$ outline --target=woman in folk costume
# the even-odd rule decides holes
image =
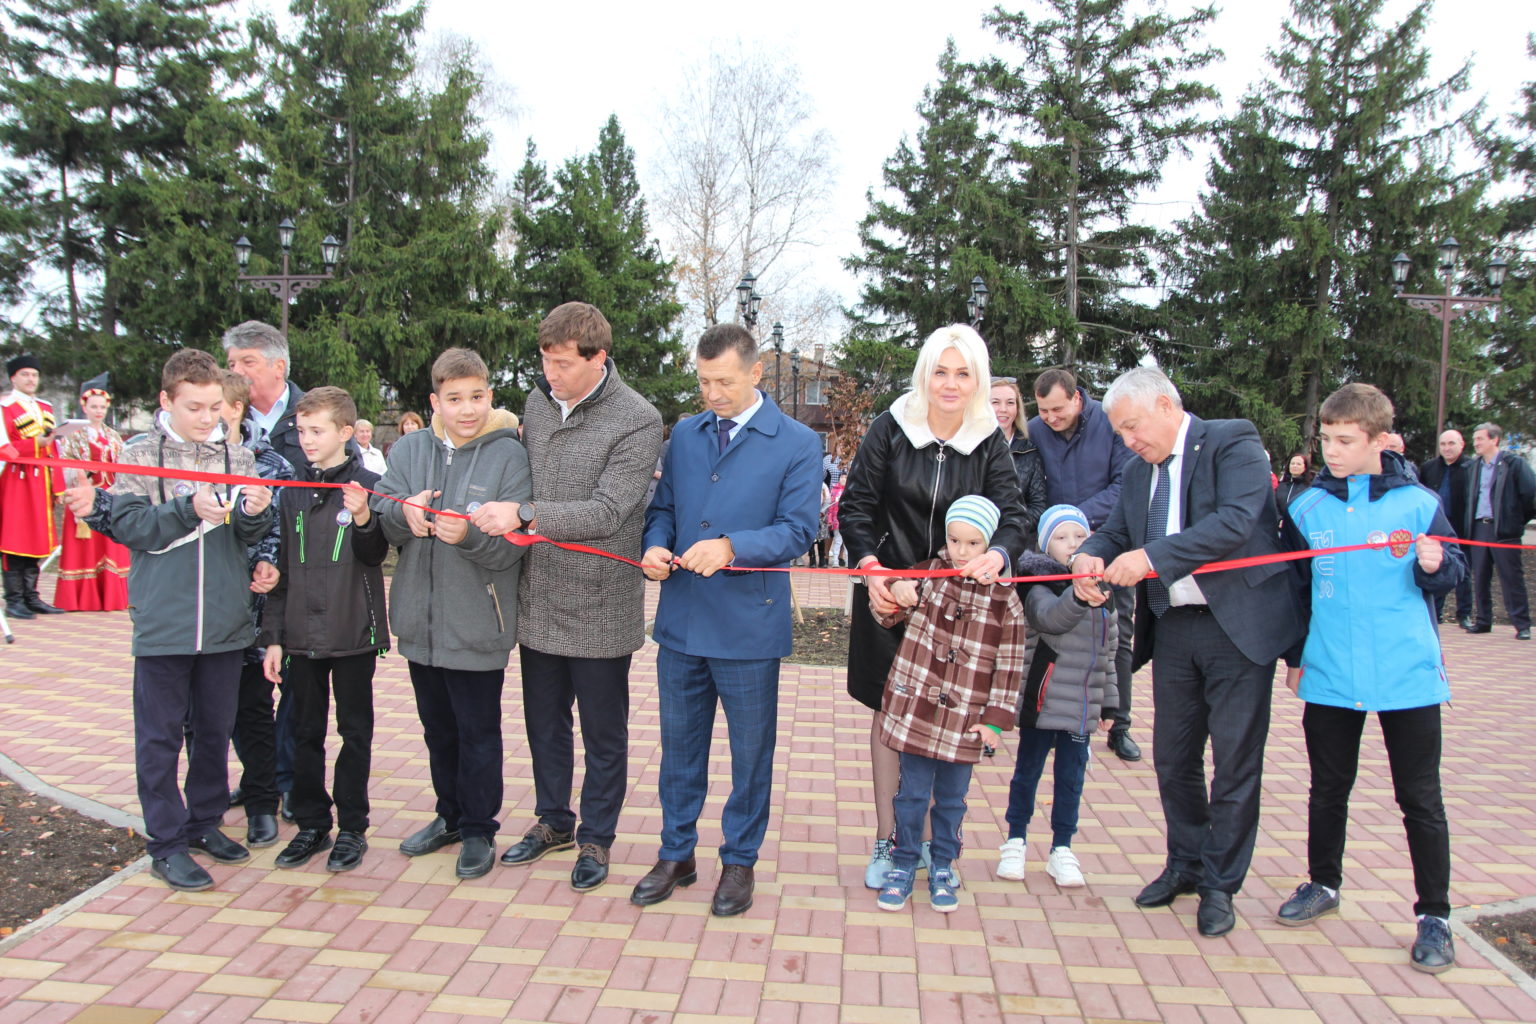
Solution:
[[[127,576],[131,554],[127,548],[92,530],[66,509],[62,535],[62,548],[54,605],[67,611],[115,611],[128,607]],[[112,399],[104,389],[93,388],[80,395],[87,427],[64,438],[59,444],[61,458],[99,462],[117,462],[123,447],[123,438],[104,422]],[[93,486],[109,489],[115,477],[111,472],[88,473]]]
[[[50,555],[57,544],[53,513],[54,496],[63,490],[62,475],[48,468],[9,462],[0,453],[0,560],[3,570],[6,615],[20,620],[61,611],[41,599],[37,589],[40,563]],[[47,457],[54,454],[54,413],[51,404],[36,397],[40,384],[40,363],[33,355],[21,354],[5,363],[12,390],[0,400],[0,449],[8,447],[27,457]]]

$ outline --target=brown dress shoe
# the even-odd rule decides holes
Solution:
[[[684,861],[658,860],[650,872],[637,883],[630,897],[630,903],[639,906],[653,905],[669,898],[675,888],[689,886],[697,880],[695,859],[691,857]]]
[[[740,914],[749,909],[753,904],[754,870],[750,865],[723,865],[719,882],[712,902],[711,911],[715,916],[732,916]]]

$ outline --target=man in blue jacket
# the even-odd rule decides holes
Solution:
[[[753,870],[769,818],[780,659],[791,653],[790,586],[787,574],[736,571],[734,567],[782,567],[809,548],[817,530],[822,473],[820,441],[812,431],[788,417],[756,387],[763,369],[752,334],[738,324],[719,324],[703,332],[695,360],[702,396],[710,411],[690,418],[674,430],[656,493],[647,511],[642,567],[647,577],[663,583],[653,636],[660,647],[657,664],[661,711],[663,831],[658,863],[634,888],[630,902],[644,907],[667,899],[676,888],[696,882],[697,820],[707,794],[708,757],[717,701],[726,712],[732,763],[732,789],[722,813],[721,873],[711,909],[718,916],[738,915],[752,906]]]
[[[1100,403],[1090,398],[1070,371],[1054,367],[1039,374],[1034,385],[1038,413],[1027,425],[1028,436],[1037,446],[1046,474],[1048,505],[1074,505],[1083,511],[1094,531],[1102,527],[1119,498],[1123,473],[1132,456],[1112,427]],[[1132,684],[1132,644],[1135,592],[1129,587],[1114,594],[1113,606],[1117,616],[1119,640],[1115,668],[1119,703],[1113,710],[1108,746],[1118,757],[1129,762],[1140,761],[1141,751],[1129,734]]]

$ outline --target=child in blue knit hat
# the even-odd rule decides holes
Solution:
[[[1022,686],[1018,702],[1019,739],[1007,813],[1009,837],[1000,850],[998,878],[1023,880],[1027,835],[1046,758],[1054,750],[1054,799],[1051,812],[1052,841],[1045,871],[1062,887],[1082,887],[1086,881],[1070,843],[1077,828],[1092,731],[1107,729],[1118,698],[1114,667],[1118,635],[1113,611],[1104,607],[1107,595],[1099,592],[1088,604],[1077,598],[1071,585],[1036,584],[1024,595],[1024,607],[1029,626]],[[1016,569],[1022,576],[1066,574],[1066,563],[1091,532],[1086,515],[1074,505],[1055,505],[1043,512],[1038,524],[1039,544],[1044,556],[1027,555]]]

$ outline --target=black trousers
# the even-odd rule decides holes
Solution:
[[[520,654],[526,730],[532,759],[538,820],[560,833],[576,830],[578,843],[611,847],[627,790],[628,774],[629,655],[613,658],[581,658],[552,655],[520,645]],[[573,703],[579,710],[584,750],[584,772],[580,801],[580,828],[571,806],[574,766]]]
[[[1474,581],[1476,608],[1475,626],[1481,629],[1492,626],[1492,602],[1491,593],[1492,575],[1496,571],[1499,577],[1505,609],[1515,629],[1529,629],[1532,625],[1520,551],[1470,546],[1470,566]],[[1472,540],[1496,542],[1495,523],[1480,520],[1473,523]]]
[[[1456,606],[1456,619],[1474,620],[1475,615],[1474,604],[1472,596],[1472,574],[1470,569],[1455,586]],[[1441,593],[1434,597],[1437,620],[1443,616],[1445,606],[1448,602],[1448,593]],[[1463,549],[1470,552],[1471,548]]]
[[[1416,891],[1415,914],[1449,917],[1449,886],[1451,869],[1448,825],[1440,785],[1441,717],[1439,704],[1424,707],[1378,713],[1397,802],[1403,814]],[[1334,889],[1341,888],[1349,799],[1357,774],[1361,738],[1367,712],[1310,703],[1304,709],[1303,724],[1311,770],[1308,846],[1310,880]]]
[[[232,743],[243,769],[240,784],[247,816],[258,814],[277,815],[279,792],[275,781],[276,747],[274,721],[273,684],[266,679],[260,662],[245,662],[241,667],[238,700]]]
[[[504,670],[472,671],[443,668],[409,661],[408,665],[429,757],[430,771],[436,797],[436,812],[449,826],[467,836],[493,837],[500,827],[496,818],[503,800],[503,750],[501,724]]]
[[[298,827],[330,830],[334,805],[336,822],[343,831],[363,833],[369,826],[368,788],[374,720],[372,696],[377,653],[371,652],[343,657],[314,659],[297,655],[290,656],[286,688],[292,705],[292,720],[295,746],[291,804]],[[335,698],[337,732],[341,740],[331,791],[326,791],[325,744],[332,692]]]
[[[133,697],[137,786],[145,821],[148,853],[158,860],[186,850],[189,842],[216,829],[228,805],[227,753],[235,716],[242,651],[214,654],[143,656],[135,658]],[[184,790],[179,770],[184,733],[190,739]]]
[[[1234,894],[1240,890],[1251,862],[1259,822],[1263,759],[1268,730],[1275,663],[1257,664],[1245,658],[1206,609],[1172,608],[1158,620],[1153,660],[1155,769],[1167,830],[1168,868],[1197,879],[1199,887]],[[1204,757],[1208,740],[1213,754],[1214,768],[1207,788]]]
[[[1128,730],[1131,724],[1132,682],[1132,663],[1134,631],[1134,616],[1136,612],[1136,587],[1127,587],[1116,591],[1112,598],[1117,617],[1118,643],[1115,661],[1115,672],[1119,703],[1113,711],[1111,732],[1123,732]]]

